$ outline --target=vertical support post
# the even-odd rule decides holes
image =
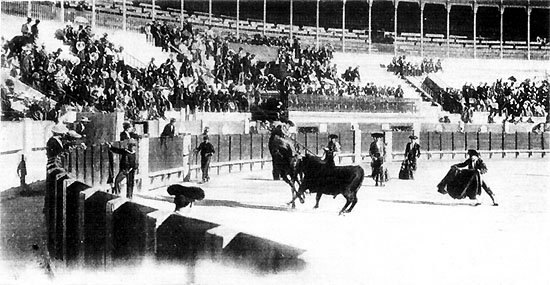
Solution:
[[[532,9],[531,7],[527,7],[527,59],[530,60],[531,60],[531,43],[530,45],[531,39],[531,15]]]
[[[152,20],[155,21],[156,11],[156,1],[154,0],[152,0]]]
[[[505,133],[506,132],[502,131],[501,136],[501,144],[502,158],[506,157],[505,156],[505,151],[504,153],[505,146],[504,148],[505,143],[504,145],[505,139]]]
[[[530,157],[532,156],[532,152],[530,151],[531,149],[531,132],[528,132],[528,151],[529,149],[528,156]]]
[[[503,56],[503,44],[504,40],[503,35],[503,17],[505,9],[504,5],[501,5],[499,9],[500,11],[500,57],[502,60]]]
[[[99,184],[102,185],[103,183],[103,144],[100,144],[98,145],[99,149]],[[70,158],[69,160],[69,166],[70,164]]]
[[[393,132],[391,131],[385,131],[384,134],[384,141],[386,144],[386,155],[385,162],[392,162],[393,160]]]
[[[431,159],[430,148],[430,132],[427,132],[427,155],[428,159]]]
[[[251,133],[248,135],[250,136],[249,153],[249,158],[252,162],[253,156],[253,134]],[[250,169],[252,172],[253,168],[253,162],[250,163]]]
[[[354,131],[354,163],[360,163],[362,159],[361,155],[362,151],[362,147],[361,149],[362,143],[362,131],[358,128],[356,128],[352,131]]]
[[[545,150],[544,137],[544,133],[542,133],[540,134],[541,148],[542,152],[541,153],[541,157],[544,158],[545,156]]]
[[[480,143],[479,134],[479,130],[476,134],[476,150],[478,150],[479,152],[480,148]]]
[[[180,18],[181,26],[183,29],[183,25],[185,20],[185,15],[183,8],[185,6],[184,3],[185,5],[185,0],[180,0],[181,4],[180,11]]]
[[[28,0],[27,5],[27,17],[31,18],[32,16],[32,1],[30,0]]]
[[[317,0],[316,3],[316,48],[319,49],[319,12],[320,0]]]
[[[229,144],[228,151],[228,158],[229,156],[228,161],[231,162],[232,160],[232,136],[230,135],[228,135],[228,146]],[[232,166],[230,163],[229,165],[229,172],[230,174],[232,170]]]
[[[398,30],[397,32],[398,27],[397,23],[398,19],[398,8],[399,0],[394,0],[394,44],[394,55],[397,55],[397,42]]]
[[[208,12],[209,20],[209,26],[213,25],[212,24],[212,0],[209,0]]]
[[[263,34],[265,37],[265,26],[267,22],[267,0],[264,0],[264,15],[263,19],[264,23],[263,30]]]
[[[455,154],[455,145],[454,132],[452,132],[451,135],[451,145],[452,157],[454,160]]]
[[[518,133],[516,129],[515,134],[515,142],[514,149],[516,150],[515,154],[516,158],[519,156],[518,147]]]
[[[345,14],[346,0],[342,0],[342,52],[345,52]]]
[[[466,130],[464,133],[464,145],[465,157],[467,157],[467,154],[466,153],[468,149],[468,138]]]
[[[493,158],[493,151],[492,153],[493,147],[493,141],[492,134],[493,133],[489,132],[489,158]]]
[[[242,134],[239,134],[239,160],[242,161]],[[242,170],[242,168],[243,164],[241,163],[239,164],[240,168],[239,168],[241,172]]]
[[[293,38],[293,0],[290,0],[290,30],[289,34],[291,41]]]
[[[449,2],[446,7],[446,12],[447,10],[446,17],[446,50],[447,58],[451,57],[450,56],[450,14],[452,7],[452,6]]]
[[[477,58],[477,15],[478,7],[477,3],[474,3],[473,6],[473,55],[474,59]]]
[[[421,57],[425,56],[424,55],[424,9],[425,3],[421,2],[423,3],[420,3],[420,39]]]
[[[128,0],[122,0],[123,4],[123,24],[122,22],[123,31],[126,31],[127,29],[127,14],[126,1]]]
[[[236,3],[237,3],[236,20],[236,33],[237,39],[239,38],[240,34],[240,0],[237,0]]]
[[[60,0],[60,20],[62,23],[65,22],[65,17],[64,13],[65,15],[64,6],[64,0]]]
[[[260,136],[260,145],[261,143],[260,150],[261,165],[261,169],[263,169],[265,163],[263,159],[264,159],[264,136],[262,133]]]
[[[439,133],[439,159],[442,159],[443,157],[443,138],[441,137],[442,135],[443,134]]]
[[[368,3],[369,7],[368,12],[368,46],[369,44],[368,49],[369,54],[373,53],[372,52],[372,19],[371,21],[372,15],[372,10],[373,0],[369,0]]]
[[[96,8],[96,1],[94,0],[92,0],[92,17],[91,22],[92,30],[94,30],[95,32],[96,26],[97,13]]]
[[[145,192],[149,190],[151,179],[150,181],[149,174],[149,144],[150,142],[148,137],[144,137],[138,141],[138,161],[139,159],[138,171],[141,183],[140,182],[139,192]]]

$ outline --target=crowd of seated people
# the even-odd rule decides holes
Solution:
[[[178,107],[188,107],[211,112],[222,111],[249,111],[249,98],[255,98],[257,93],[269,90],[277,91],[285,87],[292,93],[299,94],[303,93],[344,96],[389,96],[400,97],[400,88],[366,86],[362,88],[358,86],[359,76],[358,71],[347,72],[340,78],[337,73],[336,66],[331,64],[333,49],[329,44],[320,48],[302,47],[297,39],[291,41],[283,37],[273,44],[279,45],[279,53],[276,60],[268,63],[255,61],[255,56],[242,50],[234,51],[229,48],[227,40],[209,30],[194,30],[189,23],[181,27],[153,22],[150,26],[155,43],[177,54],[159,65],[152,59],[146,68],[134,68],[124,62],[123,49],[110,42],[107,35],[95,36],[88,25],[75,28],[69,25],[57,31],[55,36],[69,46],[70,52],[59,50],[48,54],[43,46],[29,45],[19,57],[19,75],[21,80],[57,102],[54,112],[59,112],[60,106],[71,106],[78,111],[105,112],[124,111],[127,118],[134,120],[153,119],[164,116],[165,111]],[[51,110],[43,110],[43,119]],[[178,69],[176,61],[182,63]]]
[[[484,111],[489,112],[488,119],[488,123],[494,123],[495,116],[504,116],[504,120],[512,123],[522,122],[524,117],[528,118],[526,122],[533,122],[531,117],[543,117],[547,115],[549,111],[548,95],[550,91],[550,85],[548,80],[542,80],[538,81],[527,79],[519,83],[513,76],[506,80],[499,79],[491,85],[486,83],[482,83],[476,86],[470,83],[463,86],[462,90],[451,88],[434,98],[438,102],[442,105],[443,109],[455,113],[461,113],[463,121],[470,122],[474,111]]]
[[[441,59],[437,59],[434,63],[434,58],[423,58],[421,62],[413,62],[408,60],[405,55],[397,57],[393,57],[392,62],[387,66],[387,70],[397,75],[404,76],[421,76],[425,74],[434,73],[442,71],[442,66]]]

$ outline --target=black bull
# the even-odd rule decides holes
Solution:
[[[299,164],[299,171],[304,175],[298,191],[298,196],[303,195],[304,191],[309,190],[316,193],[316,203],[314,208],[318,208],[320,199],[323,194],[336,196],[342,194],[346,199],[346,203],[339,213],[350,213],[358,201],[357,193],[363,182],[365,174],[362,166],[332,166],[327,164],[316,156],[306,154],[301,160]]]

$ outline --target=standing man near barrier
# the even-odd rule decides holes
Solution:
[[[175,126],[176,120],[175,118],[171,118],[170,123],[169,123],[164,127],[163,131],[160,136],[163,137],[168,137],[173,138],[175,135]]]
[[[215,151],[213,146],[209,141],[209,137],[205,135],[203,138],[203,142],[193,151],[196,153],[200,151],[201,159],[202,183],[207,182],[208,182],[210,178],[209,175],[209,167],[212,155],[216,152]]]
[[[329,141],[327,147],[324,148],[325,154],[325,160],[329,166],[335,166],[335,159],[341,151],[341,147],[338,141],[337,142],[338,136],[335,134],[330,134],[329,137]]]
[[[120,141],[124,141],[130,139],[139,139],[140,137],[140,136],[134,133],[132,128],[132,124],[131,123],[126,121],[126,122],[123,123],[123,132],[120,133]]]
[[[61,167],[61,162],[60,155],[65,151],[65,147],[63,141],[63,136],[69,132],[68,128],[63,124],[62,123],[55,125],[52,129],[53,136],[47,141],[46,145],[47,165],[48,170],[50,168]]]
[[[384,186],[383,183],[387,181],[387,177],[386,172],[384,168],[384,163],[386,155],[386,149],[384,141],[382,139],[385,135],[382,133],[372,133],[373,141],[370,145],[369,152],[372,162],[371,161],[372,173],[372,177],[376,182],[375,186]]]
[[[21,160],[19,164],[17,169],[17,173],[20,178],[20,185],[21,189],[25,190],[27,186],[25,176],[26,178],[27,172],[26,162],[25,159],[24,154],[21,155]]]
[[[405,153],[405,158],[406,164],[409,169],[408,172],[410,175],[410,179],[414,179],[414,174],[417,168],[417,158],[420,157],[420,146],[417,142],[418,137],[415,135],[411,135],[409,136],[410,142],[406,144]]]
[[[120,188],[120,184],[126,177],[127,181],[127,191],[126,196],[130,199],[133,197],[134,177],[136,169],[137,169],[136,152],[134,148],[136,145],[136,140],[130,139],[127,144],[127,149],[114,147],[109,143],[107,144],[111,152],[115,153],[120,155],[119,172],[116,177],[114,182],[114,186],[113,193],[117,195],[121,194]]]

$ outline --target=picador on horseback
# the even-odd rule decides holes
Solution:
[[[292,201],[288,203],[295,207],[294,201],[296,197],[297,193],[295,186],[296,183],[299,183],[298,174],[298,170],[299,156],[292,142],[285,133],[286,131],[283,126],[283,124],[280,124],[272,129],[268,145],[270,153],[272,157],[273,171],[273,175],[274,179],[282,178],[285,182],[291,186],[292,196]],[[298,197],[303,204],[303,195],[298,196]]]

